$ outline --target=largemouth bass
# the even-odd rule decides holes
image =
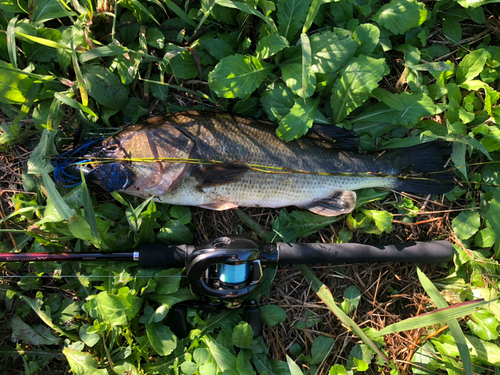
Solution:
[[[188,205],[217,210],[222,210],[239,207],[272,207],[297,206],[325,216],[334,216],[351,212],[355,205],[357,189],[375,187],[418,193],[442,194],[453,188],[451,176],[442,169],[450,152],[443,142],[433,142],[409,148],[386,150],[379,153],[365,153],[337,148],[337,141],[322,133],[326,129],[339,130],[335,127],[323,127],[319,133],[314,125],[310,134],[291,142],[282,141],[275,135],[276,124],[226,113],[198,111],[187,111],[166,114],[129,127],[89,148],[84,155],[93,163],[83,168],[86,178],[108,191],[118,191],[143,198],[151,197],[158,202],[180,205]]]

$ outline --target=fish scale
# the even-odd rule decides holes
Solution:
[[[132,176],[132,185],[117,189],[129,194],[145,198],[151,197],[158,202],[182,205],[191,205],[220,210],[242,206],[275,208],[293,205],[305,208],[320,215],[333,216],[349,212],[355,207],[356,197],[354,190],[371,187],[400,190],[416,193],[440,194],[453,189],[451,175],[442,169],[451,150],[444,142],[434,142],[403,149],[386,150],[376,153],[367,153],[342,149],[337,146],[338,142],[327,134],[322,136],[315,133],[290,142],[283,141],[275,135],[276,124],[221,112],[191,111],[171,113],[153,118],[128,128],[104,141],[102,146],[93,148],[86,157],[98,160],[99,156],[120,159],[116,162],[124,165]],[[198,163],[167,162],[161,158],[174,158],[206,161]],[[105,164],[94,163],[94,168],[107,168]],[[139,161],[133,158],[149,158],[157,161]]]

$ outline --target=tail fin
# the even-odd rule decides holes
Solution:
[[[400,184],[396,189],[402,191],[413,193],[430,194],[443,194],[448,192],[455,187],[452,174],[448,171],[446,171],[444,167],[451,153],[451,149],[446,142],[439,141],[435,141],[406,148],[394,149],[395,155],[402,155],[409,160],[409,168],[402,173],[403,175],[408,174],[404,177],[400,177]]]

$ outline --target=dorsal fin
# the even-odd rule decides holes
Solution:
[[[324,141],[329,142],[332,146],[340,148],[347,151],[357,151],[359,144],[359,139],[354,131],[341,128],[337,126],[330,125],[326,125],[314,124],[306,135],[307,138],[314,140]]]

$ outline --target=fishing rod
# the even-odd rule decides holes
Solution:
[[[122,253],[0,253],[0,262],[78,261],[100,261],[105,260],[138,262],[140,268],[175,268],[186,267],[186,275],[189,283],[195,292],[213,301],[222,302],[228,307],[237,307],[258,287],[263,275],[263,267],[268,265],[305,264],[341,264],[387,262],[426,263],[437,263],[450,261],[455,253],[449,241],[415,242],[375,245],[351,243],[286,243],[282,242],[266,244],[259,243],[248,237],[237,235],[219,237],[201,245],[187,245],[143,244],[139,251]]]

